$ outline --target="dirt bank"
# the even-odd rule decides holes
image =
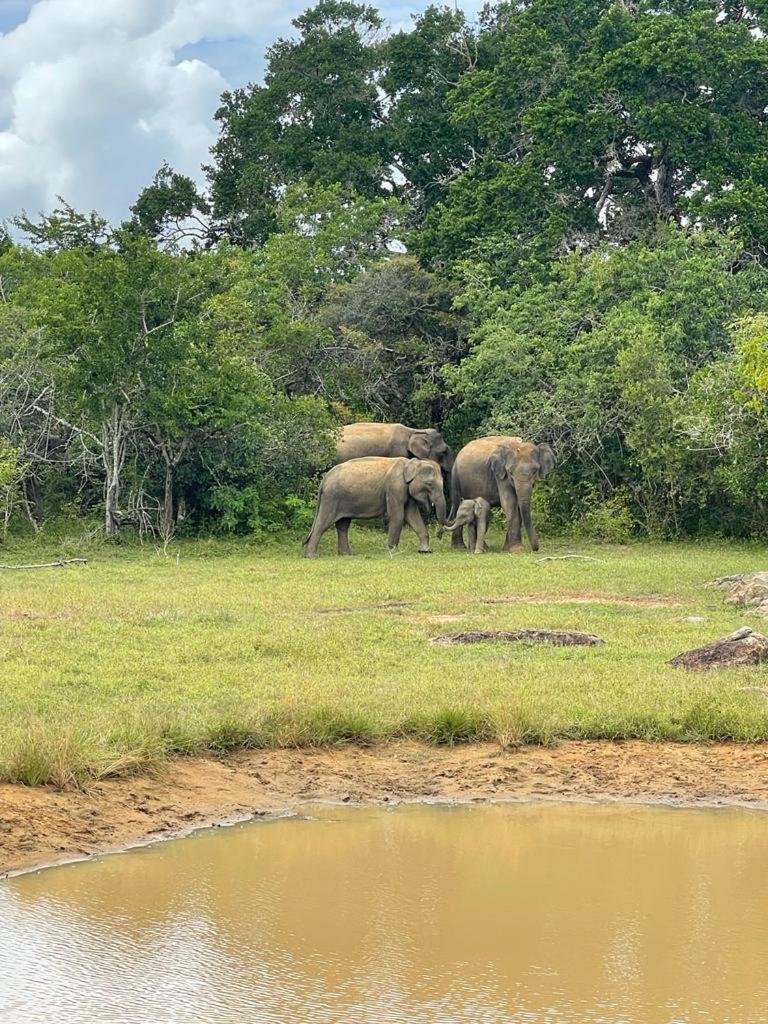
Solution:
[[[102,781],[86,793],[0,785],[0,875],[183,833],[208,824],[293,809],[303,802],[337,801],[366,803],[426,800],[620,800],[690,804],[737,804],[768,809],[768,745],[698,745],[574,742],[550,748],[528,747],[507,751],[491,744],[436,749],[404,741],[371,748],[347,747],[312,751],[282,750],[237,753],[220,760],[201,758],[176,760],[160,777]]]

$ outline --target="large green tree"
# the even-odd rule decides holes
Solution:
[[[757,29],[765,27],[763,10],[709,0],[530,0],[498,7],[487,29],[497,39],[498,55],[492,67],[473,69],[463,76],[448,100],[455,125],[478,135],[474,160],[452,185],[445,201],[433,211],[422,243],[425,254],[456,260],[480,239],[503,254],[503,267],[531,257],[541,260],[607,238],[621,242],[638,236],[658,219],[737,227],[747,241],[768,242],[768,42]]]
[[[274,206],[284,186],[303,180],[311,186],[336,184],[370,198],[394,189],[389,168],[388,130],[379,86],[381,20],[375,8],[347,0],[322,0],[293,21],[298,37],[278,40],[268,51],[264,84],[225,93],[216,116],[220,129],[209,170],[213,215],[232,240],[242,243],[262,242],[275,228]]]
[[[419,224],[425,213],[444,196],[451,181],[465,169],[471,159],[472,145],[476,140],[472,126],[450,118],[448,100],[465,73],[486,66],[491,60],[492,39],[490,33],[475,32],[460,9],[431,5],[415,20],[413,25],[392,35],[383,47],[381,86],[386,91],[389,140],[393,164],[401,177],[401,189],[412,205],[415,225]]]

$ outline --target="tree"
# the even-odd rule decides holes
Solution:
[[[41,268],[41,274],[18,288],[17,299],[35,310],[44,326],[49,356],[58,367],[58,392],[71,417],[98,452],[104,475],[104,515],[106,536],[114,537],[125,517],[121,505],[122,480],[130,450],[141,436],[151,436],[162,452],[167,470],[163,520],[168,525],[171,515],[172,474],[188,444],[187,436],[199,414],[200,384],[209,368],[195,345],[189,325],[200,315],[217,282],[218,263],[187,260],[156,249],[146,237],[120,236],[120,248],[67,249],[53,254]]]
[[[77,249],[87,251],[95,251],[110,243],[112,233],[107,220],[94,211],[89,214],[84,214],[76,210],[59,195],[58,200],[60,205],[49,214],[41,214],[39,220],[33,221],[24,213],[12,219],[13,225],[26,236],[29,244],[39,252],[54,252],[67,249]]]
[[[15,291],[39,271],[41,259],[14,246],[0,256],[0,434],[16,454],[16,464],[22,468],[20,492],[32,527],[35,531],[44,515],[42,479],[52,467],[60,469],[68,449],[84,461],[89,461],[90,453],[72,427],[56,414],[56,367],[48,357],[41,326],[30,309],[15,305]]]
[[[476,33],[468,26],[463,11],[430,5],[410,28],[394,34],[383,46],[381,86],[388,96],[387,115],[393,164],[403,177],[403,190],[411,203],[416,225],[437,201],[444,198],[449,182],[464,170],[470,162],[475,135],[470,126],[451,121],[448,100],[463,75],[482,66],[488,58],[488,36]]]
[[[451,420],[456,434],[509,433],[550,442],[559,454],[558,486],[553,498],[562,523],[572,522],[594,505],[624,494],[635,521],[646,531],[664,535],[695,530],[733,519],[728,500],[717,483],[711,453],[692,438],[688,420],[699,374],[734,351],[729,325],[740,316],[765,308],[768,272],[753,261],[742,260],[739,239],[712,232],[695,232],[666,226],[649,241],[635,241],[620,247],[605,245],[590,254],[575,253],[556,262],[547,278],[521,290],[467,290],[464,300],[477,319],[473,349],[450,379],[458,407]]]
[[[0,429],[34,470],[64,449],[72,472],[81,476],[86,507],[93,480],[103,483],[101,512],[109,538],[126,524],[152,529],[167,539],[174,533],[181,508],[192,522],[203,523],[216,510],[226,524],[285,522],[291,493],[304,492],[309,475],[330,460],[334,423],[323,404],[309,397],[292,401],[269,376],[256,359],[262,292],[253,289],[253,257],[221,244],[216,250],[188,255],[168,249],[158,250],[146,233],[115,232],[112,245],[97,250],[69,249],[41,254],[19,247],[0,259],[0,334],[6,351],[0,350]]]
[[[516,258],[543,260],[608,238],[619,242],[638,237],[660,220],[739,228],[744,238],[760,245],[768,243],[768,222],[765,217],[768,176],[766,113],[768,106],[768,41],[752,29],[764,16],[738,17],[734,5],[702,0],[640,0],[633,4],[579,0],[532,0],[525,4],[501,5],[489,30],[498,36],[498,59],[491,68],[477,68],[464,75],[449,98],[457,126],[478,133],[476,160],[452,185],[445,201],[432,211],[423,243],[426,255],[454,260],[480,239],[507,249],[512,239],[517,242]]]
[[[211,228],[208,218],[210,207],[191,178],[175,171],[165,162],[156,174],[151,184],[144,189],[131,207],[134,225],[160,242],[173,245],[183,242],[198,244],[208,241],[211,236]]]
[[[26,468],[21,460],[19,451],[6,439],[0,436],[0,517],[2,521],[0,528],[0,539],[6,540],[10,520],[20,496],[21,487]]]
[[[208,168],[214,217],[231,240],[243,245],[263,242],[276,227],[273,208],[284,187],[304,180],[308,185],[337,185],[369,198],[391,193],[395,187],[389,169],[388,133],[377,78],[380,65],[378,38],[383,23],[374,8],[347,0],[323,0],[292,22],[299,34],[297,39],[281,39],[268,50],[264,85],[225,93],[216,116],[221,134],[213,148],[213,164]]]
[[[252,257],[244,297],[252,310],[256,332],[253,355],[256,364],[288,395],[316,395],[330,402],[343,400],[349,364],[339,343],[321,316],[323,304],[332,288],[355,278],[387,252],[387,246],[404,213],[396,199],[367,199],[336,186],[309,188],[299,185],[289,188],[275,212],[276,231]]]
[[[338,400],[362,413],[388,420],[440,425],[446,417],[443,376],[445,368],[456,364],[464,353],[465,333],[461,316],[452,311],[453,289],[445,282],[422,268],[413,256],[394,255],[380,261],[347,283],[336,286],[330,293],[320,318],[333,332],[336,359],[347,366],[347,374],[339,383]]]

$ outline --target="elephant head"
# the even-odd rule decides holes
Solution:
[[[431,428],[422,430],[415,430],[411,435],[408,445],[409,454],[418,460],[431,460],[437,463],[444,472],[449,473],[453,465],[454,457],[452,450],[446,443],[439,431]]]
[[[452,523],[446,523],[440,528],[452,533],[458,529],[471,524],[475,521],[477,513],[476,510],[476,499],[464,499],[460,504],[455,517]]]
[[[513,485],[516,494],[520,518],[528,536],[533,551],[537,551],[539,547],[538,539],[531,517],[531,499],[534,486],[537,480],[547,476],[554,468],[555,460],[554,454],[550,446],[544,443],[537,445],[517,439],[511,443],[501,444],[493,451],[490,460],[490,468],[500,485],[506,479]]]
[[[404,479],[410,497],[420,505],[428,509],[432,506],[435,510],[438,523],[442,525],[446,522],[446,504],[443,487],[443,480],[440,467],[434,460],[424,460],[415,458],[407,461],[403,469]]]

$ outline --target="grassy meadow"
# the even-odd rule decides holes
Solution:
[[[335,535],[325,535],[319,560],[304,560],[299,543],[282,547],[212,541],[177,542],[164,554],[151,545],[110,548],[69,541],[8,544],[0,550],[0,562],[37,562],[60,556],[85,555],[90,564],[51,569],[0,572],[0,628],[3,656],[0,666],[0,780],[29,783],[84,784],[91,778],[151,769],[169,755],[246,746],[309,745],[410,736],[437,743],[490,739],[506,744],[574,738],[642,738],[652,740],[768,740],[766,673],[760,669],[694,674],[666,667],[670,656],[758,620],[725,604],[721,592],[702,587],[715,576],[765,567],[766,547],[731,543],[598,545],[546,539],[538,556],[493,552],[480,557],[452,551],[447,534],[430,557],[417,555],[414,535],[406,533],[399,554],[388,555],[382,533],[352,528],[356,558],[335,557]],[[428,637],[457,630],[525,627],[582,630],[601,635],[607,646],[572,648],[492,643],[461,647],[430,646]],[[537,561],[537,557],[570,552],[588,555],[601,561]]]

